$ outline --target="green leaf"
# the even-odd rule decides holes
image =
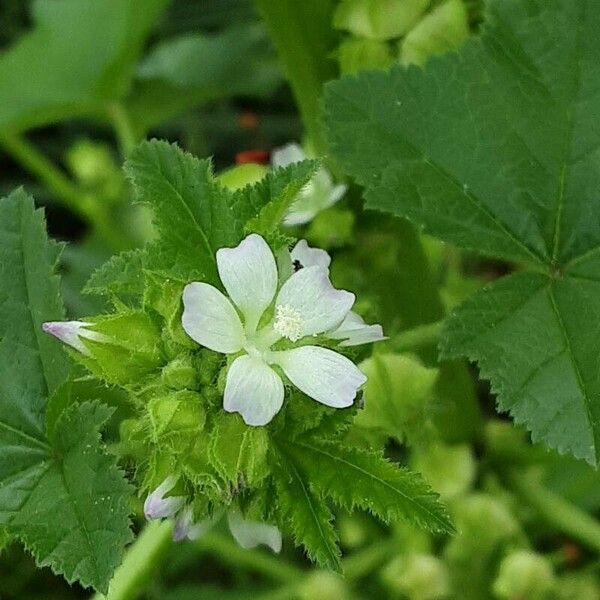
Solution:
[[[264,96],[272,92],[281,81],[275,58],[263,27],[259,22],[235,24],[216,35],[188,34],[162,42],[146,56],[137,69],[137,77],[141,80],[162,80],[174,86],[179,93],[192,89],[197,90],[200,99],[206,100],[233,95],[256,96]]]
[[[552,279],[540,274],[520,273],[509,276],[495,285],[486,287],[463,305],[449,324],[443,348],[445,355],[463,355],[478,360],[482,376],[491,380],[493,390],[498,396],[498,408],[502,411],[509,411],[517,423],[524,423],[531,430],[533,441],[542,440],[562,453],[568,451],[578,458],[584,458],[593,463],[600,424],[600,403],[593,401],[594,380],[599,334],[600,305],[597,300],[600,293],[600,282],[569,278]]]
[[[132,151],[125,165],[125,169],[135,188],[138,200],[149,205],[154,212],[154,222],[161,241],[149,248],[146,268],[179,277],[186,281],[194,277],[218,284],[215,254],[219,248],[234,245],[240,241],[245,221],[238,211],[231,210],[231,193],[219,185],[213,177],[211,163],[206,160],[200,160],[181,150],[174,144],[154,140],[143,142]]]
[[[234,202],[234,206],[263,206],[258,214],[246,222],[245,231],[261,234],[275,250],[284,245],[289,238],[280,232],[280,227],[289,207],[293,204],[302,188],[307,185],[316,172],[319,166],[318,161],[312,161],[304,160],[268,173],[264,178],[257,183],[238,190]]]
[[[167,4],[167,0],[39,0],[32,4],[33,29],[19,39],[17,43],[0,56],[0,129],[13,128],[23,129],[82,114],[103,114],[110,102],[122,97],[128,89],[137,57],[152,26]]]
[[[143,294],[144,286],[143,266],[144,250],[136,249],[115,255],[92,273],[83,290],[84,293],[107,296],[112,299],[116,299],[127,305],[134,305],[138,303]]]
[[[336,33],[331,26],[333,14],[336,4],[335,0],[304,0],[300,2],[293,0],[253,0],[258,12],[265,23],[295,97],[308,136],[317,154],[322,154],[327,150],[321,119],[321,99],[323,83],[335,76],[336,70],[332,55],[337,39]]]
[[[438,501],[438,496],[429,488],[420,475],[399,467],[386,460],[378,453],[330,443],[313,441],[309,443],[297,442],[287,445],[285,450],[310,478],[311,486],[318,489],[320,493],[329,497],[337,504],[349,510],[360,508],[367,510],[386,522],[401,520],[407,521],[433,532],[448,533],[454,531],[452,523],[444,508]]]
[[[63,308],[58,294],[59,282],[54,272],[60,247],[46,238],[42,211],[35,211],[32,199],[20,190],[0,201],[0,381],[0,525],[11,535],[22,539],[40,565],[49,565],[56,572],[63,573],[69,581],[79,580],[83,584],[106,590],[112,570],[119,562],[124,544],[130,539],[128,519],[128,487],[113,458],[106,454],[100,442],[98,430],[110,415],[111,410],[92,403],[78,404],[58,401],[49,417],[51,436],[46,436],[46,399],[66,379],[68,363],[59,343],[40,329],[44,321],[63,318]]]
[[[105,592],[113,572],[120,562],[123,546],[133,538],[129,526],[129,501],[130,489],[116,463],[116,459],[104,451],[98,431],[113,411],[102,405],[87,402],[69,407],[61,416],[56,425],[55,443],[37,467],[35,476],[31,471],[26,479],[28,494],[25,501],[7,522],[9,531],[20,537],[35,557],[39,566],[50,566],[56,572],[61,572],[70,583],[77,580],[84,586],[91,586]]]
[[[458,53],[432,59],[424,70],[396,68],[389,73],[367,73],[331,84],[326,95],[333,152],[366,188],[367,207],[407,217],[448,242],[486,255],[526,263],[529,272],[478,293],[466,307],[458,310],[444,346],[446,356],[467,356],[480,362],[498,395],[499,409],[510,411],[533,432],[534,438],[596,464],[600,455],[600,382],[593,357],[597,355],[600,273],[600,222],[598,218],[599,156],[600,128],[593,104],[600,91],[599,40],[594,33],[600,25],[600,14],[593,0],[498,0],[489,2],[487,23],[478,39],[469,40]],[[532,343],[532,336],[542,336],[543,349]]]
[[[311,488],[306,478],[292,461],[279,454],[280,465],[275,474],[274,480],[281,527],[292,535],[297,545],[302,545],[310,559],[324,569],[337,571],[341,570],[340,558],[341,554],[338,544],[338,537],[333,522],[333,514],[324,499],[315,493]]]

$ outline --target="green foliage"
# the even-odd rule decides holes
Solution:
[[[199,160],[168,143],[154,140],[139,145],[131,154],[126,164],[126,170],[137,192],[138,199],[152,208],[159,241],[147,247],[143,268],[186,282],[197,278],[219,286],[215,256],[217,250],[222,247],[232,246],[240,242],[246,228],[273,236],[287,207],[302,186],[310,179],[316,167],[315,162],[305,161],[270,173],[259,182],[232,192],[220,186],[213,176],[210,162]]]
[[[47,454],[37,467],[28,471],[24,481],[28,487],[28,495],[20,509],[13,513],[8,523],[9,530],[21,538],[41,566],[51,566],[54,571],[62,573],[68,581],[77,580],[83,585],[106,591],[113,572],[120,562],[123,547],[132,537],[129,527],[129,501],[130,489],[116,465],[116,460],[102,448],[98,431],[111,414],[111,410],[99,404],[83,403],[66,409],[57,423],[53,447],[47,449]]]
[[[506,410],[552,447],[595,463],[600,455],[600,384],[594,359],[599,315],[598,252],[600,229],[595,215],[599,173],[596,158],[597,120],[587,101],[596,94],[598,39],[591,33],[598,25],[594,1],[490,1],[488,20],[479,40],[468,41],[459,53],[431,60],[424,70],[395,68],[389,73],[363,73],[356,79],[347,78],[330,85],[326,98],[333,153],[366,189],[366,207],[408,217],[442,239],[482,254],[525,263],[527,270],[477,294],[451,321],[443,347],[444,357],[466,356],[479,362],[498,394],[499,409]]]
[[[292,534],[297,545],[302,545],[306,551],[309,558],[323,568],[339,571],[341,567],[340,560],[341,553],[338,546],[338,536],[333,524],[333,515],[325,500],[313,491],[304,477],[293,462],[285,459],[280,455],[279,459],[281,463],[280,468],[276,474],[275,485],[280,516],[280,525],[283,530]]]
[[[244,204],[262,205],[260,212],[246,223],[246,231],[260,234],[270,243],[275,251],[283,246],[289,241],[289,237],[279,233],[280,226],[288,210],[295,200],[303,187],[307,185],[319,167],[318,161],[312,161],[304,160],[269,173],[257,183],[242,189],[235,200],[237,206]]]
[[[344,30],[368,39],[385,40],[400,37],[410,30],[430,4],[430,0],[342,0],[337,7],[333,21],[334,27]]]
[[[88,280],[83,291],[88,294],[104,295],[113,300],[117,300],[125,304],[132,304],[141,297],[144,287],[142,267],[143,262],[143,250],[137,249],[115,255],[95,271]]]
[[[269,437],[265,428],[256,428],[246,426],[239,415],[222,412],[215,419],[210,436],[208,451],[209,460],[215,469],[224,480],[232,485],[254,486],[267,476],[269,472],[267,456],[269,445]]]
[[[58,279],[54,273],[60,247],[46,238],[42,211],[34,211],[32,198],[19,191],[0,201],[0,320],[2,335],[0,343],[0,461],[0,523],[8,533],[21,539],[42,567],[47,565],[71,581],[78,580],[84,585],[106,590],[113,570],[120,561],[123,546],[130,540],[128,499],[129,489],[113,457],[106,453],[98,432],[113,410],[96,403],[72,403],[63,399],[55,401],[46,426],[45,408],[48,397],[66,377],[68,366],[65,355],[57,342],[42,332],[43,321],[62,318],[63,311],[58,292]]]
[[[368,431],[374,431],[383,436],[411,443],[418,443],[427,438],[432,425],[428,421],[434,389],[438,375],[438,370],[423,366],[417,359],[406,355],[388,354],[375,354],[361,364],[361,370],[369,377],[364,389],[364,398],[365,408],[357,414],[356,424]]]
[[[401,520],[406,520],[434,532],[448,533],[453,531],[453,526],[443,507],[437,502],[437,494],[433,493],[420,476],[405,469],[402,469],[383,458],[380,453],[325,442],[315,443],[296,442],[286,447],[286,451],[309,477],[312,485],[317,487],[321,493],[329,497],[337,504],[350,510],[358,507],[371,512],[386,522]]]
[[[263,27],[258,23],[235,24],[217,35],[190,34],[165,41],[157,45],[141,63],[136,71],[140,80],[161,80],[175,87],[174,92],[185,90],[195,90],[198,97],[204,100],[221,97],[225,95],[267,95],[280,83],[281,79]]]
[[[0,57],[0,129],[15,128],[23,129],[83,114],[103,114],[111,102],[120,98],[128,91],[136,60],[151,27],[166,5],[166,0],[39,0],[32,3],[34,28]]]

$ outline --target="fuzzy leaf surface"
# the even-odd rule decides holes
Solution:
[[[48,439],[45,414],[48,396],[57,389],[67,376],[68,364],[65,353],[56,340],[41,331],[43,321],[62,319],[64,315],[58,291],[60,282],[54,273],[60,246],[47,238],[42,212],[34,209],[33,200],[21,190],[0,201],[0,524],[10,535],[19,537],[33,554],[40,566],[48,566],[71,581],[79,580],[83,585],[106,590],[112,572],[119,562],[124,544],[130,539],[129,521],[128,487],[113,458],[106,454],[100,440],[98,430],[110,414],[110,410],[92,403],[70,405],[61,415],[52,415],[53,435]]]
[[[304,472],[310,474],[311,485],[337,504],[350,510],[357,508],[368,510],[386,522],[394,520],[404,520],[434,532],[448,533],[455,530],[445,509],[438,501],[438,497],[418,474],[392,464],[378,453],[330,443],[313,441],[309,443],[297,442],[289,445],[286,449]]]
[[[531,430],[534,438],[596,464],[600,456],[600,377],[592,357],[599,354],[597,316],[600,311],[600,98],[600,38],[593,33],[600,27],[599,0],[493,0],[488,3],[486,24],[481,35],[468,41],[459,52],[431,60],[424,69],[394,67],[389,73],[367,73],[333,83],[327,90],[328,125],[334,154],[366,189],[366,206],[409,218],[444,240],[482,254],[523,263],[530,269],[524,278],[511,278],[496,289],[477,293],[464,309],[458,309],[442,346],[445,356],[466,356],[479,362],[497,392],[499,410],[508,410]],[[551,354],[532,345],[543,330],[551,339]],[[511,366],[518,362],[521,369],[520,386],[511,381]],[[503,326],[492,326],[494,309]],[[472,317],[479,312],[490,317],[481,321]],[[504,347],[504,363],[500,359],[499,346]],[[531,308],[540,302],[540,314]]]
[[[325,500],[312,490],[306,477],[298,468],[293,460],[286,459],[280,455],[280,459],[282,463],[276,472],[275,485],[277,496],[278,510],[282,519],[281,527],[291,533],[297,545],[303,546],[309,558],[323,568],[335,571],[341,570],[339,542],[336,530],[333,524],[333,515]]]

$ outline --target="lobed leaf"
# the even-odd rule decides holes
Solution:
[[[594,32],[600,27],[599,0],[493,0],[488,3],[486,24],[479,38],[470,39],[459,52],[433,59],[422,69],[397,67],[386,73],[367,73],[333,83],[325,94],[333,153],[366,189],[366,206],[409,218],[448,242],[487,255],[524,263],[530,273],[479,293],[452,318],[444,345],[445,356],[466,356],[479,362],[498,394],[499,410],[508,410],[532,431],[534,438],[596,464],[600,456],[600,380],[593,357],[599,355],[596,339],[600,276],[600,124],[598,113],[600,94],[600,40]],[[532,345],[532,338],[547,346]]]
[[[21,538],[34,555],[39,565],[48,565],[71,581],[78,580],[84,585],[106,590],[113,570],[120,561],[124,544],[130,539],[129,521],[129,488],[113,457],[106,453],[97,433],[112,411],[93,402],[80,404],[57,400],[49,418],[50,430],[47,436],[45,411],[48,396],[66,379],[68,363],[59,343],[42,332],[42,322],[63,318],[63,308],[58,294],[59,282],[54,272],[60,247],[46,237],[42,212],[34,209],[33,200],[20,190],[0,201],[0,411],[0,525],[11,535]]]

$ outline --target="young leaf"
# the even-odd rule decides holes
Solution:
[[[234,206],[262,206],[256,217],[250,219],[246,224],[246,231],[260,234],[269,241],[281,241],[281,236],[278,232],[286,213],[304,186],[308,184],[318,167],[318,161],[305,160],[268,173],[259,183],[245,187],[238,191],[234,200]],[[276,249],[277,244],[273,244]]]
[[[107,296],[112,299],[116,299],[127,305],[135,306],[141,299],[144,289],[143,262],[144,252],[141,248],[117,254],[92,273],[83,290],[84,293]]]
[[[331,84],[327,93],[328,120],[334,154],[366,189],[367,207],[410,218],[447,242],[488,255],[525,263],[530,271],[477,294],[465,308],[458,310],[444,345],[444,356],[467,356],[480,362],[499,395],[499,409],[509,411],[549,445],[595,464],[600,456],[600,385],[596,362],[600,300],[600,224],[598,209],[600,127],[593,104],[600,94],[599,38],[600,14],[594,0],[495,0],[488,3],[486,24],[479,38],[468,41],[459,53],[432,59],[424,70],[396,68],[389,73],[368,73]],[[545,335],[543,350],[531,342],[532,335]],[[518,362],[518,380],[512,370]]]
[[[47,398],[66,378],[68,365],[65,354],[57,341],[43,333],[41,328],[43,321],[63,319],[63,309],[58,293],[58,278],[53,274],[60,247],[46,238],[42,211],[35,211],[32,199],[21,190],[0,201],[0,373],[0,525],[12,535],[20,537],[32,552],[40,565],[49,565],[56,572],[64,573],[67,579],[106,590],[111,572],[120,560],[123,547],[130,537],[128,522],[128,487],[113,458],[106,454],[100,442],[98,430],[110,415],[110,410],[92,403],[67,405],[60,416],[52,412],[52,434],[50,442],[46,434],[45,411]]]
[[[302,545],[305,549],[309,558],[323,568],[335,571],[340,571],[341,567],[337,533],[333,524],[333,515],[324,499],[316,494],[310,487],[307,481],[292,460],[287,460],[280,453],[279,458],[281,463],[275,474],[274,482],[277,495],[278,510],[282,518],[281,527],[291,532],[297,545]]]
[[[104,112],[107,103],[119,98],[126,92],[132,76],[135,63],[144,41],[156,19],[167,4],[167,0],[63,0],[59,2],[43,0],[31,3],[34,25],[32,31],[21,37],[16,44],[0,57],[0,129],[13,128],[25,128],[80,114]]]
[[[125,169],[135,188],[139,201],[149,204],[154,214],[154,222],[160,236],[160,242],[147,250],[147,268],[180,277],[189,281],[191,275],[218,285],[215,255],[220,247],[236,245],[242,237],[244,222],[240,221],[237,213],[230,209],[231,194],[214,180],[211,163],[206,160],[200,160],[181,150],[174,144],[156,140],[143,142],[132,151],[125,165]]]
[[[386,522],[394,520],[406,520],[428,530],[435,532],[448,533],[454,530],[452,523],[443,506],[438,503],[438,496],[429,488],[420,475],[394,465],[377,453],[325,442],[318,442],[313,441],[309,444],[297,441],[286,446],[286,450],[302,470],[310,474],[311,485],[343,507],[351,510],[357,507],[368,510]]]

